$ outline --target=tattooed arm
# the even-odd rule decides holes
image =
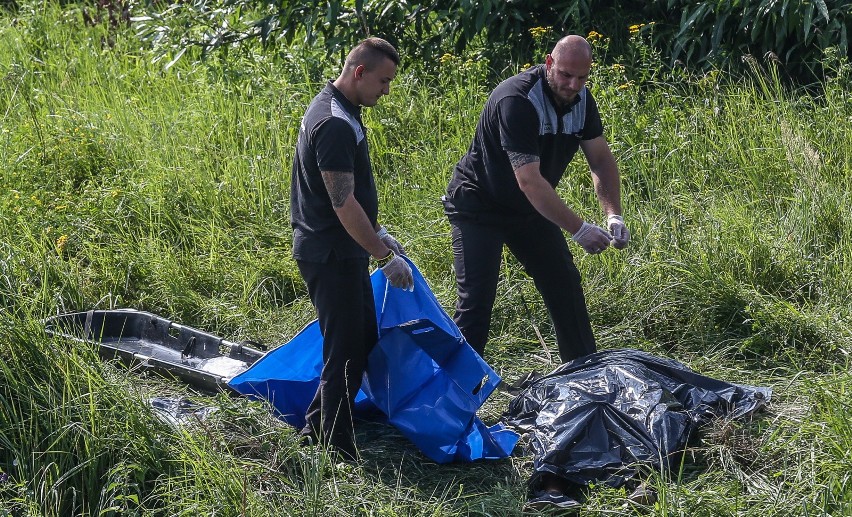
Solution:
[[[558,195],[554,189],[543,177],[540,172],[540,158],[535,155],[511,152],[507,153],[513,167],[519,187],[536,210],[543,216],[569,233],[577,233],[584,221],[572,210],[566,204]]]
[[[351,172],[321,171],[322,177],[336,214],[344,227],[353,239],[374,257],[378,259],[387,256],[390,250],[378,237],[374,228],[359,202],[354,198],[354,174]]]

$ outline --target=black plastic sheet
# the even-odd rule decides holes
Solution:
[[[647,466],[655,469],[668,468],[684,450],[694,431],[718,416],[731,419],[747,417],[764,406],[771,397],[771,389],[732,384],[697,374],[681,363],[632,349],[602,351],[566,363],[547,375],[527,380],[523,389],[511,402],[503,417],[504,423],[529,436],[534,455],[534,473],[530,482],[533,487],[543,474],[552,474],[573,484],[583,486],[593,482],[618,487],[635,478],[639,469]]]

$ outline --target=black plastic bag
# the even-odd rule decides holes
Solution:
[[[564,364],[549,374],[541,377],[528,379],[522,391],[511,401],[503,420],[509,426],[529,436],[534,455],[534,473],[529,483],[534,490],[541,477],[550,474],[581,487],[593,482],[617,488],[635,478],[639,468],[646,466],[656,469],[667,468],[678,459],[696,429],[716,417],[739,418],[748,416],[763,407],[771,397],[771,389],[732,384],[697,374],[679,362],[631,349],[600,351]]]

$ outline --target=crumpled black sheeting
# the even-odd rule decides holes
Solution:
[[[732,384],[697,374],[681,363],[632,349],[617,349],[598,352],[564,364],[549,374],[532,381],[511,401],[503,419],[505,423],[522,433],[532,433],[531,444],[534,454],[534,473],[530,482],[533,486],[541,475],[551,473],[577,485],[587,485],[592,482],[618,487],[635,477],[641,465],[667,469],[685,448],[693,431],[716,417],[739,418],[750,415],[764,406],[771,398],[771,389]]]

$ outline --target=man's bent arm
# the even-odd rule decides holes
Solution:
[[[322,177],[336,214],[344,228],[354,240],[375,258],[384,258],[391,251],[378,237],[374,228],[359,202],[354,198],[354,173],[348,172],[321,171]]]
[[[572,234],[577,233],[584,221],[572,210],[566,204],[558,195],[554,189],[543,177],[540,172],[540,162],[538,157],[531,155],[524,155],[517,153],[508,153],[514,167],[515,176],[520,188],[535,209],[543,216],[564,230]]]
[[[620,199],[620,176],[616,161],[604,137],[603,136],[590,140],[581,142],[581,147],[585,155],[591,171],[596,195],[602,208],[606,215],[622,215],[622,209]]]

